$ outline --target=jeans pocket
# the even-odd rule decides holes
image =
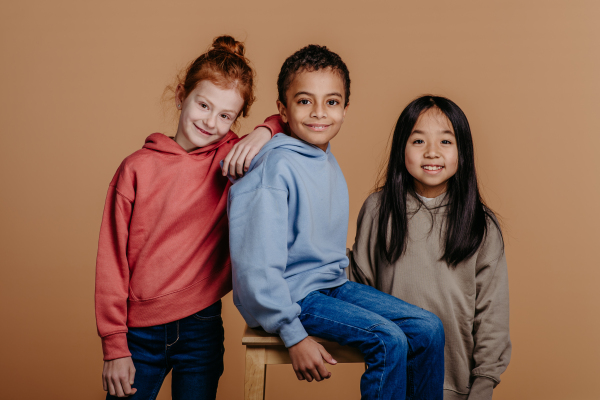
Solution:
[[[220,299],[217,302],[192,315],[195,319],[203,321],[216,320],[221,318],[221,312],[222,304]]]

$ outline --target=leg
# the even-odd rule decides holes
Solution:
[[[129,328],[127,335],[129,349],[132,354],[132,360],[136,369],[133,387],[137,389],[137,393],[127,398],[134,400],[154,400],[158,394],[164,380],[170,369],[167,363],[165,355],[165,325],[139,328]],[[117,397],[109,394],[106,399],[117,399]]]
[[[221,301],[218,302],[191,316],[178,321],[177,330],[172,332],[167,351],[167,357],[173,368],[172,385],[172,400],[187,400],[191,399],[204,400],[215,400],[219,378],[223,373],[224,334],[221,316]]]
[[[265,348],[258,348],[246,347],[246,354],[244,400],[264,400],[265,396],[266,366],[265,361]]]
[[[312,292],[305,298],[299,302],[301,309],[300,320],[309,334],[318,336],[335,341],[343,345],[348,345],[359,348],[365,357],[365,361],[368,367],[361,379],[361,393],[363,399],[376,399],[381,400],[404,399],[406,390],[406,374],[408,345],[406,337],[400,328],[393,322],[373,312],[328,295],[327,291]]]
[[[444,365],[444,346],[445,340],[443,326],[440,319],[432,313],[405,302],[393,296],[381,292],[371,287],[352,282],[347,283],[331,291],[331,296],[348,302],[376,313],[396,324],[406,336],[409,345],[407,371],[407,399],[442,399],[443,395]]]

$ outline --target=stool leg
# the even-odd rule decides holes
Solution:
[[[266,364],[266,352],[264,347],[255,347],[247,346],[246,351],[245,380],[245,400],[264,400],[265,396]]]

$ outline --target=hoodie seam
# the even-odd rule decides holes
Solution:
[[[265,189],[270,190],[282,192],[287,194],[287,190],[285,190],[277,188],[264,185],[261,185],[257,187],[240,193],[234,194],[230,191],[230,198],[233,199],[246,194],[250,193],[255,192],[261,189]]]

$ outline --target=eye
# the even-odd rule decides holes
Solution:
[[[442,140],[443,141],[440,143],[445,144],[449,145],[447,144],[452,144],[451,141],[447,140]]]
[[[422,144],[425,142],[421,139],[417,139],[413,141],[413,144]]]
[[[298,104],[306,105],[310,104],[310,101],[307,99],[302,99],[298,101]]]
[[[204,103],[200,103],[200,107],[206,109],[208,109],[208,105],[207,105]]]
[[[230,119],[231,117],[229,115],[225,114],[221,114],[221,118],[226,119]]]
[[[329,100],[328,99],[327,104],[331,106],[334,106],[340,103],[336,100]]]

